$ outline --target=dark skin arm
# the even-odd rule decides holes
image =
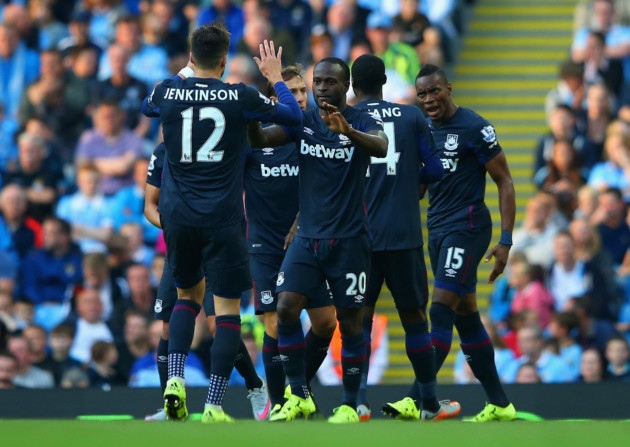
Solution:
[[[504,152],[501,153],[488,162],[485,166],[488,172],[498,188],[499,200],[499,206],[501,218],[501,229],[512,232],[514,226],[516,205],[515,204],[515,194],[514,185]],[[493,247],[485,258],[485,262],[489,262],[494,256],[495,262],[492,272],[489,277],[488,281],[491,285],[498,276],[502,274],[506,266],[511,246],[498,244]]]
[[[145,189],[145,199],[144,214],[147,219],[151,223],[158,228],[161,228],[160,218],[158,210],[158,206],[160,194],[160,189],[152,185],[147,183]]]
[[[285,237],[284,246],[284,250],[286,250],[292,242],[297,232],[299,224],[299,212],[298,212],[294,221],[294,222],[291,227],[288,234]]]
[[[379,158],[383,158],[387,155],[388,139],[384,132],[380,130],[376,131],[371,131],[367,133],[361,132],[355,129],[351,128],[337,107],[324,102],[320,111],[320,115],[325,123],[331,131],[346,135],[357,147],[365,152],[369,155]]]
[[[280,146],[287,143],[287,137],[285,132],[281,126],[274,125],[264,128],[257,122],[253,121],[248,123],[247,134],[250,145],[254,148],[273,147]]]

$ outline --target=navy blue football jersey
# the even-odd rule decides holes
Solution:
[[[348,136],[330,131],[319,115],[319,110],[315,108],[304,113],[302,127],[294,127],[285,129],[298,144],[300,176],[299,195],[299,227],[298,234],[306,238],[319,239],[329,239],[354,237],[367,233],[367,226],[364,191],[365,185],[365,173],[370,161],[369,155],[354,146]],[[347,105],[342,114],[351,126],[360,131],[383,130],[382,122],[375,120],[368,112]]]
[[[244,180],[248,249],[250,253],[284,254],[284,238],[289,231],[297,215],[299,194],[298,163],[298,157],[295,143],[291,142],[282,146],[252,149],[248,156],[245,168],[245,176]]]
[[[490,213],[484,201],[486,182],[486,172],[485,164],[502,151],[497,139],[493,126],[486,120],[470,109],[459,107],[456,112],[448,121],[437,127],[429,120],[429,125],[445,171],[442,180],[428,185],[429,201],[427,224],[429,230],[448,230],[480,227],[491,224]]]
[[[242,84],[228,84],[213,78],[188,78],[184,80],[177,78],[162,81],[143,103],[143,113],[155,117],[157,110],[161,119],[166,150],[166,161],[164,165],[164,181],[161,192],[159,206],[161,215],[170,221],[189,226],[217,228],[236,223],[243,219],[242,187],[244,166],[247,149],[246,128],[248,120],[266,121],[295,126],[301,122],[299,107],[284,83],[276,84],[278,94],[290,99],[284,101],[286,105],[271,100],[254,89]]]
[[[161,188],[162,182],[163,170],[165,155],[165,147],[164,143],[160,143],[154,150],[150,159],[147,172],[147,183],[158,188]]]
[[[387,156],[383,158],[372,157],[367,175],[366,194],[369,227],[373,238],[373,251],[396,250],[416,248],[423,245],[421,229],[419,183],[439,180],[443,175],[443,169],[428,126],[420,109],[412,106],[396,104],[381,100],[369,100],[358,103],[357,107],[367,109],[375,118],[383,121],[384,129],[389,141]],[[420,177],[420,169],[425,170],[422,181]]]

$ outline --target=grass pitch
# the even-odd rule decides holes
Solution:
[[[148,423],[140,420],[124,421],[24,420],[0,420],[0,444],[4,447],[116,447],[122,446],[141,447],[182,446],[213,446],[282,447],[286,446],[307,447],[372,447],[435,446],[526,447],[574,447],[600,445],[603,441],[607,445],[626,445],[630,431],[630,421],[557,421],[472,424],[459,421],[445,421],[436,423],[406,422],[380,419],[366,423],[334,426],[324,421],[298,421],[277,424],[256,422],[251,420],[239,420],[233,424],[204,425],[194,421],[183,423],[158,422]]]

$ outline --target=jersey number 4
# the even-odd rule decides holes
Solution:
[[[203,144],[197,151],[195,155],[196,161],[201,162],[218,162],[222,160],[224,151],[213,151],[221,139],[224,133],[226,120],[224,115],[218,108],[212,107],[199,108],[199,121],[210,119],[214,121],[215,126],[212,132]],[[193,106],[181,112],[182,120],[182,154],[180,162],[187,163],[193,163],[192,154]]]
[[[397,175],[397,163],[400,157],[400,152],[396,152],[395,135],[395,130],[394,123],[390,122],[383,123],[384,127],[384,131],[387,137],[389,142],[386,157],[382,158],[371,157],[371,164],[378,164],[387,163],[387,175]]]

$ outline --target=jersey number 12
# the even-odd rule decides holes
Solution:
[[[209,119],[213,120],[215,125],[212,132],[200,148],[196,151],[196,161],[201,162],[218,162],[222,160],[224,151],[213,151],[221,139],[224,133],[226,120],[224,114],[217,107],[204,107],[199,110],[199,121]],[[192,155],[193,106],[181,112],[182,120],[182,154],[180,162],[187,163],[193,162]]]

